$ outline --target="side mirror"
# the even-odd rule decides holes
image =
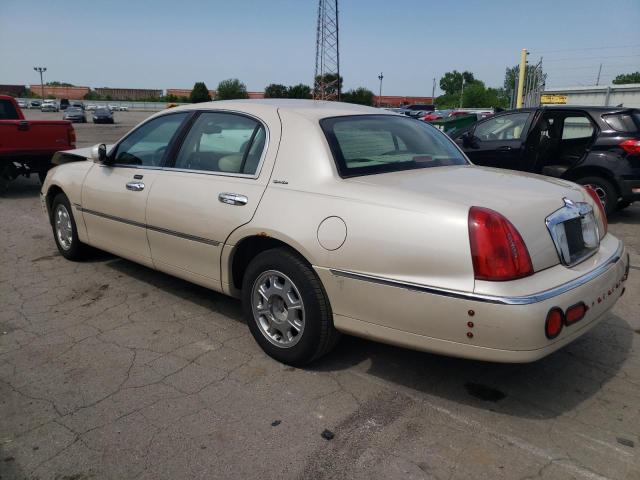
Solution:
[[[91,154],[91,158],[95,161],[97,161],[104,164],[108,163],[107,149],[105,144],[99,144],[92,147]]]

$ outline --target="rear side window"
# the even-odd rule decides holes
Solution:
[[[403,170],[452,165],[463,165],[468,163],[466,159],[448,137],[426,123],[405,117],[392,115],[360,115],[329,118],[321,120],[320,124],[326,136],[335,160],[340,175],[344,177],[373,174]]]
[[[577,139],[583,139],[592,137],[595,130],[592,124],[588,118],[583,116],[574,116],[572,117],[565,117],[563,125],[562,140]]]
[[[0,100],[0,120],[15,120],[19,119],[18,114],[14,106],[10,101],[6,100]]]
[[[603,120],[614,130],[622,132],[633,133],[640,131],[640,112],[628,112],[619,114],[603,115]]]

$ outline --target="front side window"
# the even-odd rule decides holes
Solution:
[[[174,167],[180,169],[255,175],[266,141],[266,134],[265,127],[256,120],[238,114],[215,112],[205,112],[200,114],[191,127],[177,155]]]
[[[529,113],[516,113],[495,117],[490,119],[477,125],[474,132],[474,136],[480,140],[484,141],[499,140],[513,140],[520,139],[523,135],[525,125],[530,115]]]
[[[132,165],[149,167],[152,166],[160,166],[166,150],[172,139],[185,119],[189,114],[186,112],[160,116],[144,124],[133,132],[120,143],[117,147],[114,159],[114,163],[122,165]]]
[[[321,120],[320,124],[327,138],[339,172],[342,177],[373,174],[410,169],[452,165],[464,165],[468,163],[466,159],[448,138],[436,129],[423,122],[405,117],[392,115],[360,115],[329,118]]]

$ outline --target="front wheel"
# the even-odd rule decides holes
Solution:
[[[579,178],[577,181],[579,184],[592,187],[594,189],[603,205],[607,216],[608,216],[615,212],[618,204],[618,195],[615,187],[609,180],[602,177],[592,176]]]
[[[82,258],[87,250],[87,246],[78,239],[76,223],[73,215],[71,206],[67,196],[63,193],[59,193],[53,200],[51,208],[51,222],[55,241],[58,249],[65,258],[71,260],[78,260]]]
[[[326,293],[319,279],[311,267],[299,257],[286,249],[276,248],[260,253],[250,263],[244,275],[242,294],[244,315],[253,337],[266,353],[280,362],[295,366],[305,365],[329,352],[336,342],[339,336],[333,325],[332,312]]]

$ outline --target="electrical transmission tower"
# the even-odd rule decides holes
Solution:
[[[318,0],[318,13],[316,43],[316,59],[313,96],[317,100],[340,100],[340,90],[341,86],[339,62],[339,35],[338,12],[338,0]]]

